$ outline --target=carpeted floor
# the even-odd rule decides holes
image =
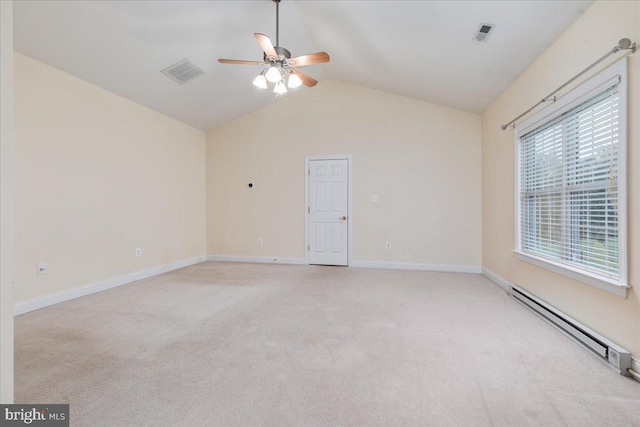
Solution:
[[[72,426],[339,425],[583,426],[640,426],[640,384],[620,375],[510,298],[503,290],[480,275],[378,270],[332,267],[206,263],[19,316],[15,323],[16,402],[26,403],[70,403]]]

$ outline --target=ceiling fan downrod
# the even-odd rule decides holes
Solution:
[[[274,47],[279,47],[279,4],[281,0],[271,0],[276,3],[276,46]]]
[[[279,56],[275,58],[275,62],[280,64],[281,68],[283,64],[283,61],[291,58],[291,54],[286,48],[280,47],[279,40],[279,4],[282,0],[272,0],[276,5],[276,43],[274,47],[275,50],[278,55]],[[266,59],[266,53],[265,56]]]

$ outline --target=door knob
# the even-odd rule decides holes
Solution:
[[[346,220],[347,218],[347,216],[342,216],[341,218],[342,220]]]

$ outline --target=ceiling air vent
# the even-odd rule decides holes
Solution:
[[[188,59],[185,59],[164,69],[160,71],[173,80],[180,84],[183,84],[203,74],[205,72]]]
[[[479,41],[481,42],[485,42],[495,27],[495,26],[496,25],[492,24],[481,23],[478,28],[478,29],[474,35],[473,40]]]

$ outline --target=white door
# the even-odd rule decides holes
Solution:
[[[348,162],[345,158],[338,160],[310,160],[309,199],[309,264],[348,266]]]

